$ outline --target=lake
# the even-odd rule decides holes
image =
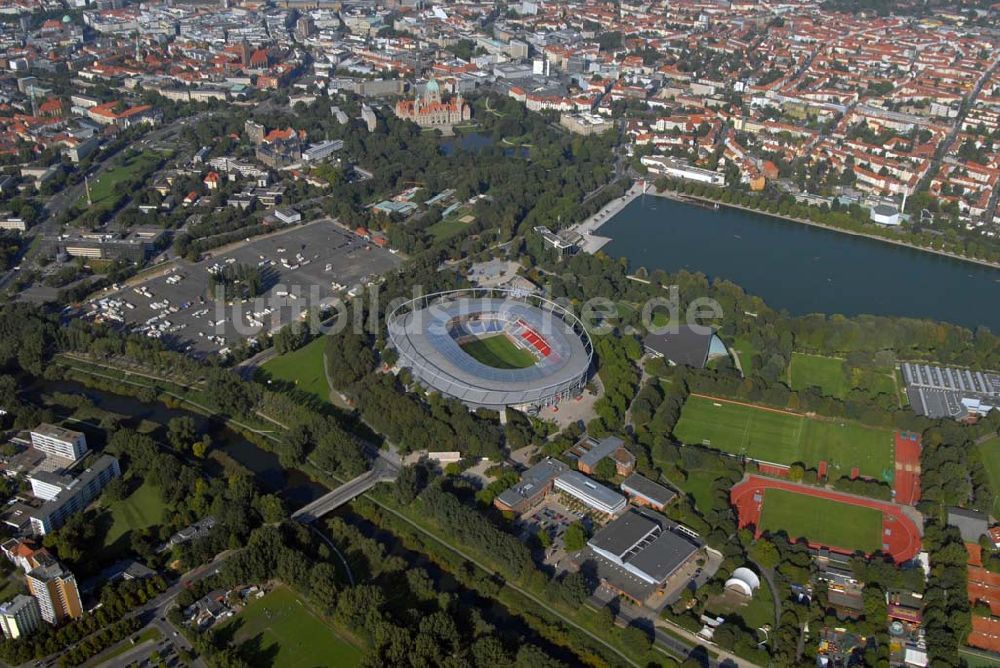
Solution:
[[[1000,270],[878,241],[725,207],[715,210],[648,195],[637,198],[595,232],[614,239],[602,249],[608,255],[627,258],[633,270],[640,266],[672,272],[683,269],[729,280],[760,296],[772,307],[798,315],[817,312],[848,315],[867,314],[929,318],[974,328],[983,325],[1000,333]]]

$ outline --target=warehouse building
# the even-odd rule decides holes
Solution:
[[[647,510],[631,509],[599,531],[588,541],[588,548],[596,564],[599,577],[603,584],[641,603],[665,588],[666,584],[697,556],[702,545],[694,533],[658,514]]]

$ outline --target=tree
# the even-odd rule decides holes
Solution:
[[[758,565],[762,568],[772,569],[776,567],[780,561],[780,555],[773,543],[763,538],[759,539],[750,546],[749,553],[750,558]]]
[[[585,548],[587,541],[587,535],[582,523],[576,522],[567,527],[563,537],[565,549],[569,552],[575,552]]]
[[[120,477],[116,477],[109,482],[105,488],[102,495],[105,503],[110,504],[120,501],[126,498],[128,489],[124,479]]]
[[[194,419],[189,416],[174,417],[170,419],[167,426],[168,436],[168,440],[170,444],[175,450],[182,451],[186,450],[195,440],[197,433],[197,428]]]

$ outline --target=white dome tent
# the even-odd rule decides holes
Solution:
[[[725,588],[737,591],[748,597],[752,597],[753,593],[760,587],[760,578],[750,569],[745,567],[741,567],[734,570],[731,576],[725,583]]]

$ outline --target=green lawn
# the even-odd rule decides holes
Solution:
[[[130,638],[131,642],[128,640],[122,642],[111,651],[101,656],[101,660],[97,662],[93,661],[88,661],[84,666],[99,665],[106,665],[111,666],[115,665],[113,659],[146,642],[159,640],[162,636],[161,631],[155,627],[148,627]]]
[[[889,481],[894,470],[893,434],[890,430],[870,428],[849,420],[822,420],[692,396],[685,404],[674,434],[683,443],[707,446],[730,453],[744,453],[755,459],[782,464],[801,462],[813,468],[822,460],[828,461],[831,477],[849,474],[852,467],[859,467],[861,474]]]
[[[993,512],[994,517],[1000,517],[1000,437],[988,440],[979,446],[984,466],[986,470],[993,490],[996,496]]]
[[[730,347],[736,354],[739,358],[744,375],[750,375],[752,368],[753,357],[757,352],[749,340],[740,338],[737,338]]]
[[[528,351],[518,347],[504,334],[498,334],[488,337],[473,339],[462,345],[463,350],[475,359],[488,366],[500,369],[517,369],[529,367],[536,363],[536,358]]]
[[[316,666],[335,666],[342,668],[360,665],[362,652],[307,607],[292,590],[281,585],[260,599],[253,601],[239,614],[222,627],[222,632],[232,626],[235,630],[234,641],[242,646],[252,658],[252,665],[279,668],[312,668]]]
[[[691,495],[694,499],[696,507],[702,512],[706,513],[712,509],[714,505],[713,500],[713,482],[722,475],[717,471],[694,470],[689,472],[685,481],[677,485],[686,493]]]
[[[814,386],[820,387],[825,395],[844,399],[851,388],[844,372],[842,360],[826,357],[793,353],[790,367],[792,389],[798,391]]]
[[[966,662],[967,668],[1000,668],[1000,659],[995,655],[991,655],[980,650],[968,649],[960,649],[959,654]]]
[[[426,231],[437,241],[445,240],[458,234],[468,228],[468,224],[461,222],[460,218],[467,214],[464,213],[442,220],[428,227]]]
[[[262,369],[274,379],[294,384],[297,388],[314,395],[324,403],[328,403],[330,399],[330,393],[325,376],[323,359],[326,341],[325,336],[320,336],[301,348],[274,358],[263,365]]]
[[[161,524],[164,520],[164,507],[160,497],[160,492],[158,488],[148,483],[144,483],[124,499],[114,503],[109,508],[112,519],[112,524],[105,538],[105,545],[111,545],[128,532],[132,530],[143,529]]]
[[[775,614],[773,594],[766,579],[761,577],[761,587],[756,591],[751,599],[743,604],[736,602],[734,598],[725,594],[710,599],[707,609],[711,614],[725,616],[729,614],[738,614],[750,628],[756,629],[766,625],[775,626]]]
[[[135,174],[150,172],[159,162],[161,158],[157,153],[147,152],[133,157],[101,174],[98,178],[89,182],[90,195],[94,206],[99,207],[103,204],[113,202],[116,198],[114,188],[117,183]],[[82,208],[87,207],[87,199],[85,193],[77,204]]]
[[[873,552],[881,548],[882,513],[876,509],[853,505],[777,489],[766,489],[760,529],[774,533],[783,529],[792,539],[804,537],[813,542],[849,550],[861,550],[865,552]]]

